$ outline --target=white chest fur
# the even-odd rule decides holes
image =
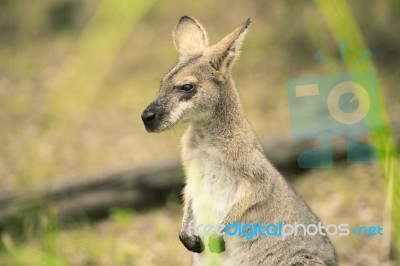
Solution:
[[[194,216],[197,224],[201,223],[204,224],[208,223],[215,224],[221,223],[228,212],[231,208],[238,196],[238,180],[233,171],[224,161],[224,159],[219,150],[214,147],[203,145],[196,148],[197,149],[185,150],[184,163],[186,175],[186,182],[187,184],[186,191],[190,196],[192,200],[192,207]]]

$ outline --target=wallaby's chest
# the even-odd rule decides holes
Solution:
[[[192,206],[194,214],[198,223],[220,223],[227,214],[238,195],[238,179],[235,175],[234,170],[225,163],[223,156],[217,148],[200,146],[195,149],[187,150],[184,161],[186,173],[187,193],[189,193],[192,199]]]

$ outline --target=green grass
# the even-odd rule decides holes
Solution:
[[[100,265],[149,265],[186,265],[190,259],[189,254],[178,242],[179,222],[181,214],[179,205],[171,203],[164,209],[143,213],[134,213],[127,209],[112,209],[110,219],[95,224],[79,223],[60,230],[52,220],[41,232],[38,231],[23,241],[4,232],[1,239],[2,247],[0,251],[0,265],[36,265],[40,266],[65,265]]]

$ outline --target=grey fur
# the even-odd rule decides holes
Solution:
[[[259,220],[264,224],[281,222],[286,223],[318,224],[319,220],[308,206],[264,156],[261,146],[245,117],[230,71],[233,64],[238,55],[241,44],[251,20],[247,21],[213,46],[208,46],[208,38],[204,28],[194,19],[186,16],[181,18],[174,32],[174,42],[179,54],[179,60],[175,67],[163,78],[157,99],[147,107],[142,116],[146,129],[150,132],[158,132],[169,129],[181,122],[190,122],[189,126],[182,139],[182,158],[186,173],[186,186],[184,192],[184,212],[181,231],[179,237],[185,247],[194,252],[193,265],[206,265],[215,263],[225,265],[293,265],[336,265],[336,256],[334,248],[327,237],[322,235],[308,236],[301,234],[283,240],[279,237],[257,236],[248,242],[241,236],[224,236],[223,239],[193,236],[187,230],[188,223],[193,220],[197,224],[205,224],[210,221],[226,225],[233,222],[256,224]],[[221,243],[221,251],[211,247],[215,241]]]

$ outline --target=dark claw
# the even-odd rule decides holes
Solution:
[[[200,237],[195,235],[189,235],[185,232],[181,232],[179,235],[179,239],[188,250],[193,252],[200,253],[204,250],[204,246]]]
[[[209,248],[212,253],[222,253],[224,250],[225,252],[225,243],[222,236],[216,235],[218,234],[214,234],[209,237],[209,245],[208,243]]]

